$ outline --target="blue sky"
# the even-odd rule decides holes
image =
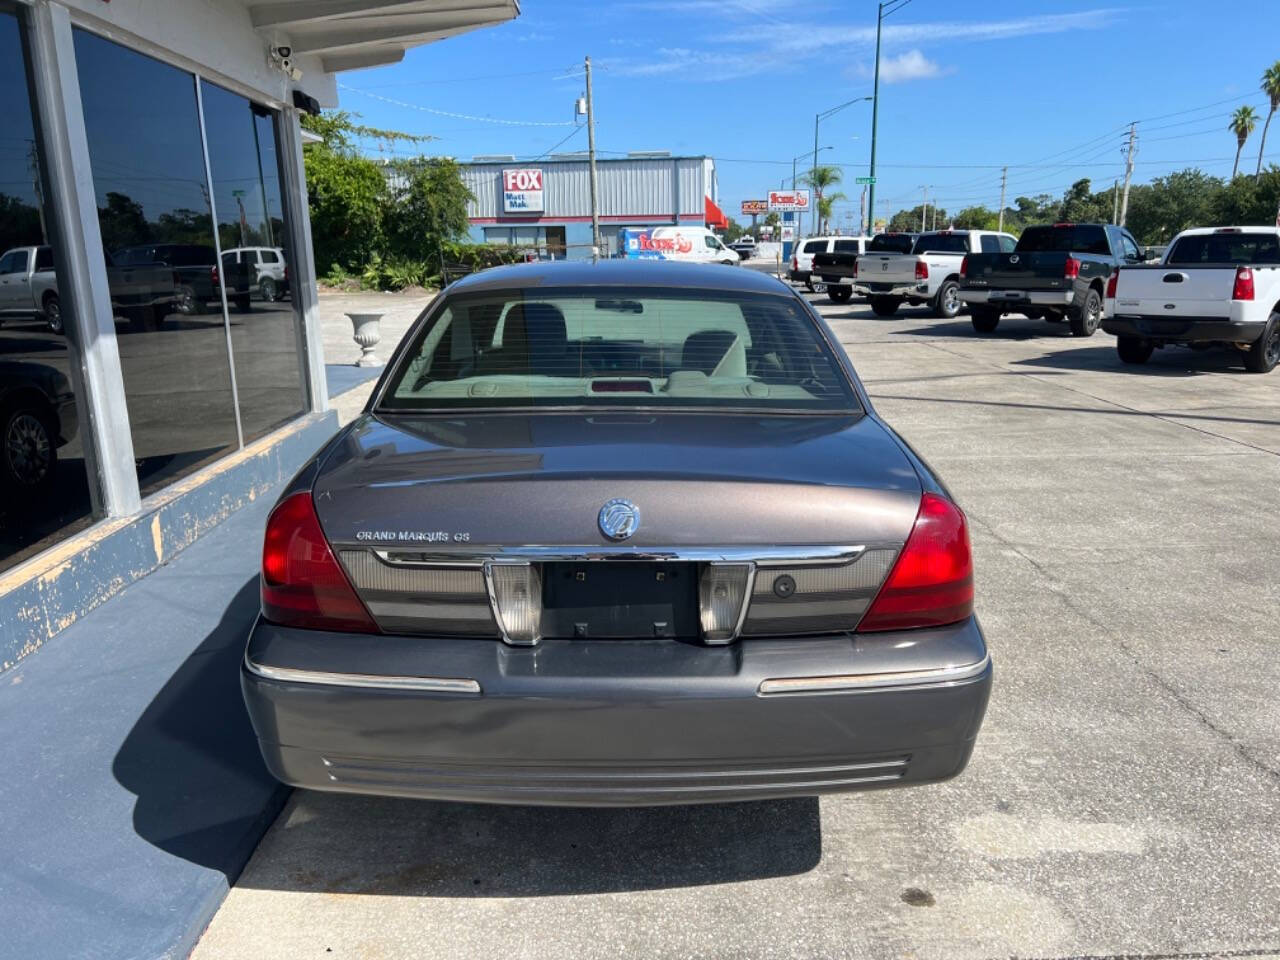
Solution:
[[[1267,106],[1257,78],[1280,54],[1280,1],[1165,0],[1140,6],[1041,0],[911,0],[884,25],[877,166],[877,214],[918,204],[924,184],[945,209],[999,204],[1001,165],[1009,164],[1009,196],[1058,193],[1079,177],[1090,177],[1097,188],[1123,176],[1122,146],[1129,121],[1139,120],[1136,183],[1191,165],[1221,177],[1230,174],[1236,144],[1226,128],[1230,111],[1250,102],[1265,120]],[[516,21],[409,51],[403,64],[341,75],[340,103],[370,124],[438,136],[425,150],[462,159],[491,152],[527,157],[586,148],[586,133],[572,125],[572,101],[582,93],[581,58],[591,55],[600,153],[661,149],[716,158],[723,209],[736,217],[740,200],[759,197],[791,175],[791,157],[813,150],[814,113],[871,92],[877,3],[869,0],[525,0]],[[854,177],[868,172],[871,106],[863,102],[822,121],[822,161],[842,166],[851,203],[837,207],[836,220],[858,213]],[[1242,154],[1241,169],[1254,170],[1262,124]],[[1268,137],[1267,160],[1280,163],[1279,121]]]

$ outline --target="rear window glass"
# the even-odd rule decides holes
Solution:
[[[610,288],[606,291],[517,290],[451,298],[424,326],[389,378],[378,409],[424,411],[485,407],[646,407],[814,412],[855,411],[859,405],[833,353],[810,316],[790,298],[699,291]]]
[[[825,252],[827,244],[826,240],[810,240],[804,245],[803,252],[810,253]]]
[[[834,250],[837,252],[859,252],[859,241],[856,239],[846,239],[844,240],[836,240],[834,243]]]
[[[1075,225],[1071,226],[1029,226],[1022,234],[1015,248],[1020,252],[1073,252],[1103,255],[1109,255],[1110,251],[1104,227],[1095,225]]]
[[[41,247],[37,249],[35,271],[48,271],[54,269],[54,264],[52,248],[48,247]]]
[[[932,253],[956,253],[963,254],[968,252],[968,240],[967,235],[951,234],[924,234],[917,240],[914,250],[915,254]]]
[[[1224,233],[1181,237],[1174,245],[1166,261],[1169,264],[1198,264],[1202,263],[1245,264],[1280,264],[1280,241],[1275,234],[1251,233],[1230,234]]]
[[[915,238],[908,234],[880,234],[871,239],[866,248],[868,252],[897,253],[905,254],[911,252],[915,242]]]

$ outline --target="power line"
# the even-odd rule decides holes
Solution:
[[[559,127],[573,125],[573,121],[529,121],[492,118],[440,110],[387,97],[361,89],[355,88],[339,83],[338,88],[361,94],[370,98],[401,107],[440,116],[510,126]]]

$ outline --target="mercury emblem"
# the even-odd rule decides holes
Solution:
[[[628,539],[635,533],[639,526],[641,517],[639,508],[628,499],[616,498],[605,503],[599,513],[598,521],[601,531],[609,538],[616,541]]]

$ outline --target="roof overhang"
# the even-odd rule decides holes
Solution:
[[[316,56],[327,74],[398,62],[408,48],[514,19],[520,13],[519,0],[246,0],[254,28],[274,42],[288,42],[296,56]]]

